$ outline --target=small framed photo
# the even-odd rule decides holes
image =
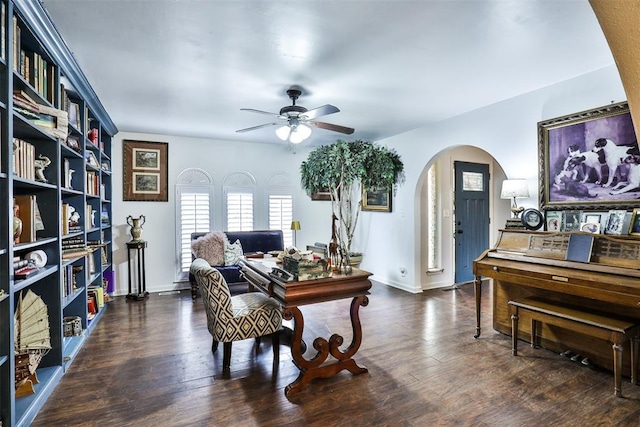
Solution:
[[[362,210],[365,211],[391,212],[392,208],[392,199],[391,190],[383,188],[363,188],[362,195]]]
[[[640,235],[640,208],[634,208],[632,215],[631,223],[629,231],[629,234],[634,235]]]
[[[578,210],[566,210],[564,213],[564,222],[562,231],[569,232],[573,231],[577,231],[580,229],[580,225],[581,221],[582,211]]]
[[[626,214],[626,210],[610,210],[608,219],[605,231],[605,234],[615,235],[619,235],[623,234],[623,227]]]
[[[580,231],[586,232],[594,234],[599,234],[600,232],[600,223],[586,222],[585,223],[581,223],[580,227]]]
[[[600,213],[588,212],[583,212],[582,219],[582,223],[602,224],[601,223],[601,215]]]
[[[546,231],[563,231],[564,223],[564,211],[546,211],[545,215],[546,217]]]

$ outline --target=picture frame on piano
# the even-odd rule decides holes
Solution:
[[[640,235],[640,208],[634,208],[633,210],[630,228],[629,233],[631,235],[636,235],[636,236]]]
[[[637,201],[640,196],[640,188],[628,188],[626,180],[631,167],[640,167],[630,163],[613,160],[626,157],[627,150],[638,151],[637,139],[627,101],[538,122],[538,143],[540,207],[543,211],[550,210],[577,209],[589,210],[630,209],[637,206]],[[611,160],[612,173],[606,163],[607,155]]]

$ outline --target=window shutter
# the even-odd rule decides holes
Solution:
[[[271,194],[269,197],[268,205],[269,217],[269,229],[274,230],[283,230],[284,243],[285,247],[293,246],[293,234],[290,228],[293,217],[293,199],[291,195],[275,194]]]
[[[201,192],[187,192],[185,191],[180,193],[180,216],[181,250],[181,272],[187,272],[188,273],[192,259],[191,250],[191,233],[196,232],[206,232],[210,231],[210,197],[209,193]]]
[[[235,192],[229,191],[227,194],[227,231],[252,231],[254,226],[253,192]]]

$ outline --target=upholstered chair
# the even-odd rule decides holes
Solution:
[[[216,352],[219,342],[224,343],[223,364],[223,370],[228,370],[230,366],[232,342],[252,338],[256,338],[259,345],[259,337],[271,335],[274,355],[274,367],[279,363],[279,333],[282,323],[282,307],[273,299],[259,292],[255,292],[231,296],[226,282],[222,275],[204,259],[198,258],[191,263],[190,271],[196,280],[201,292],[207,318],[208,329],[213,338],[212,351]]]

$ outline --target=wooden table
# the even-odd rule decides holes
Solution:
[[[294,325],[291,347],[293,362],[300,370],[299,377],[285,388],[285,395],[288,397],[299,390],[315,378],[328,378],[345,369],[354,374],[360,374],[368,372],[367,368],[357,364],[353,358],[360,346],[362,338],[362,331],[359,316],[359,307],[368,305],[368,296],[371,283],[368,279],[371,273],[357,269],[348,275],[340,275],[336,274],[332,277],[313,280],[285,282],[269,275],[272,265],[253,260],[241,261],[242,273],[246,280],[257,289],[275,299],[284,307],[283,318],[287,320],[293,319]],[[303,342],[304,319],[299,306],[347,298],[351,298],[350,314],[353,336],[350,345],[343,351],[339,348],[343,343],[343,336],[334,333],[327,339],[320,336],[314,340],[313,346],[318,352],[310,359],[306,359],[303,354]],[[328,362],[329,355],[334,358]]]

